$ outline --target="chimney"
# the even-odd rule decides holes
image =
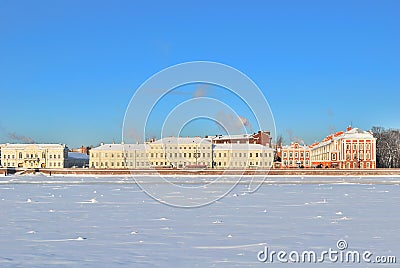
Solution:
[[[350,125],[349,125],[346,130],[347,131],[348,131],[352,130],[352,126]]]

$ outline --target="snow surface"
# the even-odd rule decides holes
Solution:
[[[47,177],[38,176],[14,176],[0,177],[0,267],[222,267],[286,267],[292,264],[262,263],[257,260],[257,253],[267,245],[274,250],[320,250],[335,249],[338,239],[345,239],[352,250],[370,250],[376,255],[395,255],[400,260],[400,215],[400,186],[395,178],[365,178],[365,183],[359,184],[360,178],[347,179],[329,178],[322,184],[324,178],[307,178],[310,183],[302,184],[305,178],[273,178],[254,193],[248,193],[245,183],[237,185],[227,196],[208,206],[190,209],[177,208],[161,204],[146,195],[129,177]],[[331,263],[318,264],[299,264],[295,267],[374,267],[379,265]],[[187,177],[175,177],[176,180],[194,180]],[[277,184],[280,179],[289,184]],[[204,176],[203,181],[213,180]],[[179,191],[170,194],[179,196]],[[393,264],[386,267],[397,267]]]

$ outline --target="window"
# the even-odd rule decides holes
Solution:
[[[296,151],[295,156],[295,158],[298,158],[298,153]]]
[[[250,157],[252,157],[252,153],[250,151],[249,156]]]
[[[287,153],[285,151],[283,154],[284,159],[285,158],[287,157]]]

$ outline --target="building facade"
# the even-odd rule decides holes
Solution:
[[[281,167],[284,168],[309,168],[312,166],[311,161],[311,148],[305,145],[300,145],[300,144],[296,142],[292,142],[289,146],[284,146],[280,149],[281,161]]]
[[[230,144],[214,144],[213,149],[213,164],[214,168],[219,169],[246,169],[250,168],[265,169],[269,169],[273,166],[274,154],[274,150],[266,146],[259,144],[236,144],[234,143]]]
[[[310,146],[311,150],[311,157],[312,165],[316,167],[348,169],[376,169],[376,140],[371,132],[361,130],[361,129],[348,127],[345,132],[343,131],[327,136],[325,139]]]
[[[104,144],[91,150],[89,168],[118,169],[146,169],[153,168],[157,169],[168,168],[188,169],[195,168],[238,169],[253,168],[257,167],[264,168],[270,168],[273,163],[273,149],[267,147],[259,144],[213,144],[211,139],[196,137],[169,137],[142,144]]]
[[[150,168],[150,164],[149,160],[147,156],[147,145],[143,144],[102,144],[98,147],[92,148],[90,152],[89,166],[90,168],[113,169],[122,169],[126,168],[137,169],[146,169]]]
[[[67,166],[68,156],[68,149],[65,145],[57,144],[5,144],[1,149],[1,155],[2,159],[1,163],[3,167],[12,168],[63,168]]]

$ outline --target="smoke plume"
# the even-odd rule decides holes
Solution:
[[[14,141],[25,143],[32,144],[36,142],[30,137],[22,135],[20,135],[14,132],[9,132],[11,133],[7,133],[8,138]]]

